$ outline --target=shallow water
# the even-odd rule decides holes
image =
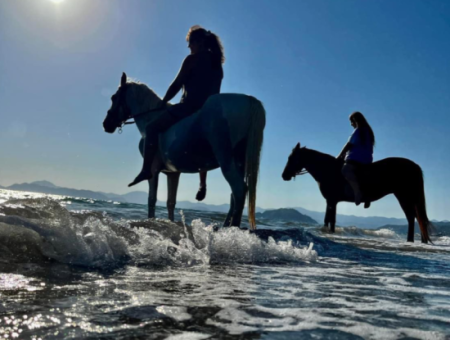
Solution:
[[[434,239],[436,245],[409,244],[405,242],[406,234],[398,234],[388,229],[376,231],[353,228],[338,228],[336,234],[330,236],[317,227],[259,221],[256,235],[234,228],[214,232],[212,226],[225,218],[223,214],[184,210],[185,225],[164,220],[137,222],[132,221],[145,218],[146,207],[139,205],[0,190],[0,338],[37,339],[84,338],[149,339],[362,339],[450,339],[450,238],[446,235]],[[158,217],[165,218],[165,209],[158,208]]]

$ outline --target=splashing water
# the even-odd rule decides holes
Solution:
[[[5,228],[14,229],[21,246],[14,242],[4,251],[11,253],[12,259],[20,255],[15,253],[15,249],[30,249],[30,259],[47,259],[68,264],[100,268],[128,263],[143,265],[174,266],[207,265],[211,263],[257,263],[317,261],[317,254],[312,248],[312,244],[306,249],[295,247],[290,240],[276,242],[272,237],[268,242],[261,241],[256,235],[238,228],[227,228],[214,233],[212,225],[206,226],[200,219],[194,220],[190,226],[186,225],[185,216],[181,211],[182,226],[166,220],[148,220],[136,227],[134,221],[122,220],[115,221],[104,215],[93,212],[81,212],[71,213],[54,199],[42,198],[10,200],[0,205],[0,212],[6,216],[0,216],[0,221]]]
[[[403,339],[408,338],[431,339],[446,339],[450,337],[450,248],[447,233],[434,237],[436,246],[404,243],[404,235],[390,229],[366,230],[353,227],[337,228],[337,233],[332,236],[316,226],[265,222],[265,228],[252,232],[235,228],[213,229],[225,218],[224,214],[186,210],[181,213],[181,223],[173,223],[165,219],[165,209],[157,208],[158,219],[145,220],[146,207],[133,204],[0,190],[0,338],[125,338],[204,339],[210,338],[243,339],[267,338],[286,339]]]

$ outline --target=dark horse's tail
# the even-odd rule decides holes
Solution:
[[[428,218],[426,210],[426,202],[424,189],[424,185],[423,172],[419,167],[420,173],[420,182],[418,186],[418,191],[416,191],[415,196],[416,196],[414,201],[415,205],[416,216],[421,232],[422,238],[422,242],[425,243],[432,242],[429,235],[429,231],[432,225]]]

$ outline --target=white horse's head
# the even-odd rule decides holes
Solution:
[[[103,123],[104,130],[108,133],[114,133],[116,129],[122,127],[125,121],[142,112],[155,108],[161,100],[155,93],[144,84],[132,82],[127,82],[127,75],[123,72],[121,79],[120,85],[117,91],[111,98],[112,104]]]

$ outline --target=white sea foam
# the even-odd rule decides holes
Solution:
[[[174,306],[166,306],[162,305],[157,307],[156,310],[160,313],[172,318],[178,321],[186,321],[192,318],[192,317],[188,312],[187,314],[187,309],[186,307]]]
[[[339,235],[346,236],[372,237],[385,238],[398,238],[399,236],[395,231],[385,228],[376,230],[366,229],[359,228],[354,226],[348,227],[336,227],[334,235],[341,236]]]
[[[272,237],[266,242],[259,239],[256,235],[238,228],[227,228],[214,232],[212,226],[207,226],[200,219],[193,221],[192,225],[183,227],[165,220],[148,221],[140,227],[132,228],[129,221],[113,221],[97,213],[70,213],[56,201],[46,198],[33,198],[8,201],[0,206],[0,213],[6,213],[7,216],[0,216],[0,222],[7,226],[15,225],[14,233],[23,233],[20,243],[21,247],[33,248],[36,253],[29,257],[36,259],[39,255],[62,263],[98,267],[116,265],[125,260],[141,264],[189,266],[216,263],[256,263],[279,262],[301,262],[317,260],[317,253],[312,248],[312,244],[306,248],[295,245],[290,241],[275,241]],[[9,251],[14,253],[18,248],[14,245]]]
[[[438,238],[433,242],[437,245],[450,245],[450,237],[448,236],[442,236]]]
[[[209,334],[194,332],[181,332],[183,333],[168,336],[165,340],[200,340],[207,339],[211,337],[211,335]]]

